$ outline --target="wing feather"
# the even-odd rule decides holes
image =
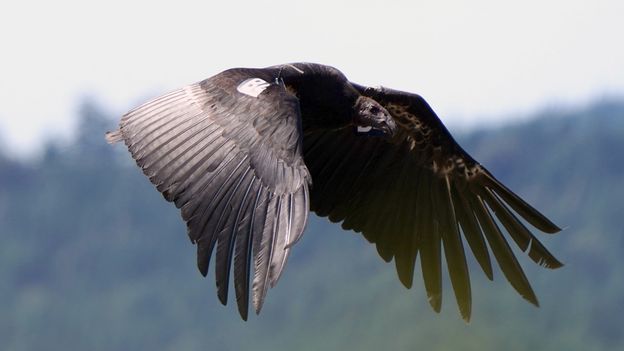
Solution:
[[[236,229],[241,216],[240,210],[243,208],[253,181],[253,176],[250,172],[251,168],[247,166],[242,175],[238,176],[238,180],[234,188],[229,191],[229,195],[226,202],[221,206],[217,207],[216,211],[220,212],[217,223],[212,231],[217,234],[218,240],[215,269],[215,273],[218,295],[219,299],[224,305],[227,304],[230,269],[230,264],[234,247],[235,240],[238,233]],[[247,189],[245,192],[238,191],[244,181],[248,182]],[[238,211],[234,211],[238,206]]]
[[[503,225],[519,247],[524,251],[531,247],[529,256],[538,264],[548,268],[559,268],[563,264],[557,260],[537,239],[507,207],[493,194],[491,190],[487,188],[483,188],[480,192],[480,196],[484,199],[486,203]]]
[[[471,313],[471,293],[469,272],[462,240],[463,236],[481,268],[489,279],[493,278],[492,266],[488,246],[508,281],[524,298],[537,305],[537,298],[496,221],[501,223],[507,233],[532,260],[547,267],[556,268],[562,265],[522,223],[521,218],[542,232],[551,233],[559,231],[558,227],[497,180],[458,145],[426,102],[420,96],[383,88],[369,88],[353,85],[362,94],[377,101],[390,112],[400,130],[392,139],[358,135],[347,128],[319,130],[316,125],[314,129],[304,130],[304,158],[315,182],[311,190],[311,209],[334,222],[342,222],[342,227],[360,232],[369,241],[375,244],[379,254],[386,262],[394,258],[399,280],[407,287],[412,286],[415,261],[419,253],[424,285],[433,310],[440,311],[442,299],[442,249],[461,316],[468,321]]]
[[[270,275],[270,267],[273,260],[273,255],[277,240],[276,235],[279,228],[279,216],[281,204],[281,196],[274,196],[270,198],[263,233],[258,245],[254,245],[257,249],[255,255],[255,271],[252,289],[254,293],[253,303],[257,314],[259,313],[263,305],[265,296],[269,287]]]
[[[413,200],[400,205],[401,216],[397,221],[400,227],[399,229],[400,237],[397,241],[398,247],[395,253],[395,263],[397,272],[399,279],[406,288],[410,289],[413,283],[414,267],[418,249],[418,244],[416,235],[414,235],[416,230],[416,214],[418,209],[418,197],[417,186],[420,176],[419,170],[411,163],[405,162],[408,167],[405,171],[405,179],[399,184],[403,186],[404,193],[401,195]]]
[[[452,190],[453,202],[455,204],[456,214],[464,235],[478,263],[489,280],[493,280],[493,275],[491,263],[485,239],[476,219],[472,208],[461,191],[457,190],[457,186],[454,186]]]
[[[523,271],[503,235],[480,197],[476,197],[470,200],[473,208],[487,240],[498,263],[504,275],[518,293],[530,302],[537,306],[538,302],[536,297]]]
[[[255,209],[259,207],[259,201],[262,190],[262,188],[257,180],[253,179],[247,192],[254,198],[245,205],[246,206],[243,210],[245,214],[251,214],[244,216],[238,221],[239,225],[237,229],[238,231],[236,235],[234,265],[235,278],[234,280],[236,296],[238,308],[241,313],[241,317],[245,320],[247,319],[249,299],[250,261],[252,257],[252,239],[255,233],[256,227],[254,226],[256,213]]]
[[[518,213],[525,219],[535,227],[543,232],[552,234],[561,231],[561,229],[542,214],[535,209],[515,194],[505,186],[487,173],[485,185],[493,190],[498,195]]]
[[[281,85],[272,84],[257,98],[236,92],[236,86],[254,74],[265,74],[268,72],[240,69],[226,71],[209,79],[166,94],[132,110],[122,117],[119,130],[108,134],[107,139],[112,142],[123,140],[137,163],[164,197],[181,209],[182,218],[186,221],[189,238],[197,245],[197,266],[202,275],[206,276],[213,251],[216,246],[215,271],[218,298],[223,304],[227,303],[231,269],[233,264],[233,278],[238,309],[243,319],[247,318],[252,264],[253,268],[253,302],[255,310],[259,312],[269,285],[275,285],[287,261],[291,245],[300,238],[304,230],[309,209],[308,185],[310,176],[302,158],[302,130],[298,100]]]
[[[436,312],[440,311],[442,300],[441,252],[440,234],[439,221],[435,218],[432,209],[435,205],[433,192],[436,186],[433,182],[431,175],[421,177],[419,184],[419,190],[423,198],[428,199],[424,203],[417,215],[420,219],[420,255],[422,273],[429,302],[432,307]]]
[[[447,264],[451,281],[453,287],[460,313],[465,320],[469,320],[471,312],[471,291],[469,274],[464,250],[460,234],[452,198],[450,181],[448,176],[441,180],[442,184],[439,188],[440,193],[436,195],[438,206],[442,239]]]

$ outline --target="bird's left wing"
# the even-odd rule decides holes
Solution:
[[[497,180],[458,145],[426,102],[418,95],[387,89],[366,88],[354,85],[364,95],[374,99],[387,109],[398,126],[397,132],[392,140],[357,133],[347,128],[336,130],[304,130],[304,158],[314,180],[311,190],[311,209],[321,216],[328,216],[331,221],[342,222],[343,228],[360,232],[371,242],[375,244],[380,255],[386,261],[395,260],[397,272],[402,283],[409,288],[412,283],[415,261],[419,252],[424,282],[430,303],[437,312],[441,305],[441,252],[443,248],[452,284],[462,317],[469,319],[471,311],[471,291],[468,270],[462,240],[462,234],[488,278],[492,279],[492,268],[486,242],[509,282],[526,299],[537,305],[536,296],[507,242],[500,227],[499,222],[518,246],[536,262],[547,267],[555,268],[561,265],[521,222],[517,215],[542,231],[552,233],[560,230],[554,224]]]
[[[253,70],[234,69],[160,97],[127,113],[120,122],[120,129],[107,135],[110,142],[123,140],[137,163],[165,198],[179,207],[187,224],[189,237],[198,246],[197,263],[202,274],[206,276],[212,251],[216,247],[215,272],[219,298],[224,305],[227,301],[231,261],[234,267],[234,284],[239,311],[243,319],[247,318],[250,272],[253,265],[253,302],[257,313],[260,310],[268,287],[277,283],[289,253],[289,244],[297,240],[304,230],[309,210],[308,186],[309,174],[302,160],[301,121],[298,100],[282,86],[258,77]]]

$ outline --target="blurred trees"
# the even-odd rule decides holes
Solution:
[[[431,350],[457,348],[472,350],[501,349],[578,350],[623,348],[624,301],[624,261],[620,256],[624,246],[624,205],[624,102],[603,102],[579,111],[548,112],[556,115],[498,129],[478,131],[458,138],[472,154],[502,180],[566,229],[554,237],[540,236],[566,266],[554,272],[534,266],[523,256],[521,261],[543,305],[539,310],[526,303],[509,288],[500,273],[490,284],[478,270],[472,270],[474,298],[473,321],[465,326],[457,312],[446,280],[444,310],[439,316],[429,310],[418,273],[412,291],[405,290],[395,276],[393,265],[384,264],[365,240],[321,219],[313,219],[301,243],[297,245],[280,284],[270,292],[262,315],[245,323],[240,321],[233,305],[223,309],[216,300],[213,278],[203,279],[195,269],[195,249],[186,238],[186,231],[175,207],[165,202],[139,171],[122,146],[106,145],[103,132],[114,128],[114,123],[92,100],[82,103],[76,138],[68,144],[49,144],[41,159],[27,162],[0,156],[0,348],[9,350],[70,349],[110,350],[142,349],[201,350],[280,349],[424,349]]]

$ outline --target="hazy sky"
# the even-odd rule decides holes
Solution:
[[[427,99],[443,120],[452,126],[473,126],[500,118],[511,119],[520,114],[559,104],[576,106],[604,96],[624,96],[624,0],[495,1],[491,0],[452,1],[324,1],[171,1],[164,5],[153,1],[55,1],[5,1],[0,7],[0,131],[1,143],[21,153],[34,151],[47,134],[68,134],[75,120],[77,103],[81,97],[92,96],[108,111],[120,114],[149,98],[186,84],[197,81],[234,66],[259,67],[288,62],[306,61],[330,64],[340,69],[352,80],[362,84],[381,85],[419,93]]]

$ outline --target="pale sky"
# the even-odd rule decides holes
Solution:
[[[147,99],[189,83],[201,80],[230,67],[260,67],[289,62],[304,61],[328,64],[340,68],[352,81],[369,85],[380,85],[418,93],[428,100],[446,124],[456,128],[512,121],[520,115],[557,105],[578,106],[606,96],[624,96],[624,0],[495,1],[491,0],[452,1],[437,0],[427,1],[305,1],[290,0],[268,1],[171,1],[164,4],[154,1],[55,1],[4,1],[0,7],[0,145],[20,154],[35,152],[48,135],[69,135],[74,124],[78,102],[83,96],[92,96],[108,111],[119,115]]]

